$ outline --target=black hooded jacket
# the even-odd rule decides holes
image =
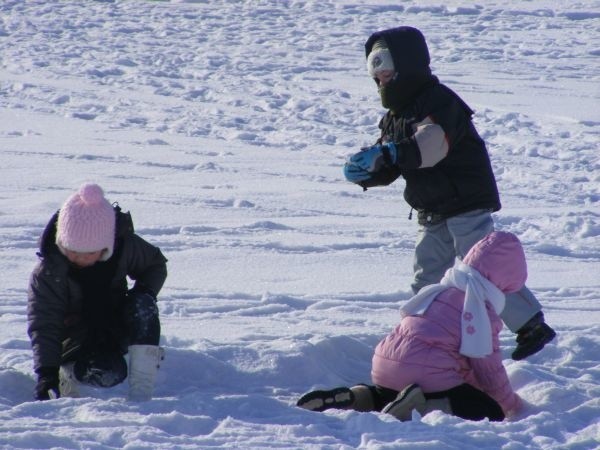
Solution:
[[[127,276],[135,281],[133,289],[151,294],[155,297],[160,291],[167,276],[166,259],[159,249],[135,234],[130,214],[121,212],[117,205],[116,209],[116,224],[114,252],[107,261],[95,263],[90,269],[75,269],[59,249],[55,242],[58,213],[54,214],[40,238],[40,261],[31,275],[28,293],[28,331],[33,349],[34,367],[36,371],[41,367],[58,367],[66,357],[66,353],[83,345],[99,346],[108,344],[115,349],[124,343],[127,336],[123,314],[123,308],[128,292]]]
[[[399,171],[406,180],[404,197],[408,204],[421,213],[432,213],[441,219],[477,209],[499,210],[501,206],[495,179],[485,144],[472,123],[473,112],[458,95],[438,81],[429,68],[430,58],[425,39],[418,29],[408,27],[400,27],[377,32],[370,36],[365,45],[367,57],[376,41],[383,39],[391,53],[397,73],[396,83],[398,89],[404,89],[408,94],[407,101],[387,113],[380,122],[381,136],[378,143],[394,142],[400,151]],[[421,150],[413,136],[417,125],[426,120],[439,125],[443,130],[448,147],[447,155],[431,167],[422,167]]]

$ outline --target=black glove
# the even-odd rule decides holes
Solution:
[[[35,390],[35,400],[47,400],[60,397],[59,386],[59,367],[40,367],[36,372],[38,376],[38,381]]]

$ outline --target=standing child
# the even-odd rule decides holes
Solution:
[[[40,261],[31,275],[28,298],[28,333],[32,342],[34,367],[38,380],[35,390],[35,399],[43,400],[65,396],[78,396],[78,383],[101,387],[111,387],[120,383],[129,375],[129,399],[136,401],[151,399],[162,351],[159,346],[160,324],[156,298],[167,276],[166,261],[160,250],[135,234],[130,214],[122,212],[118,206],[113,206],[106,200],[102,189],[97,184],[84,184],[68,199],[47,225],[40,240]],[[129,290],[127,276],[136,282]],[[129,364],[123,357],[129,353]]]
[[[388,110],[380,122],[381,135],[376,144],[350,157],[344,169],[346,178],[364,188],[391,183],[401,175],[406,181],[404,197],[408,204],[417,211],[418,221],[421,227],[415,250],[413,292],[417,293],[424,286],[438,282],[457,257],[463,258],[472,245],[494,229],[491,213],[501,208],[495,179],[484,141],[478,134],[472,122],[473,112],[458,95],[444,85],[431,73],[429,53],[425,39],[419,30],[405,26],[373,33],[366,42],[367,67],[370,75],[376,82],[383,106]],[[501,317],[510,330],[517,333],[517,346],[512,355],[513,359],[520,360],[539,351],[554,338],[555,332],[545,323],[541,305],[528,288],[524,287],[512,295]]]
[[[437,409],[465,419],[502,421],[506,416],[516,414],[523,403],[513,390],[502,362],[499,343],[499,334],[503,326],[498,315],[511,300],[506,294],[518,291],[524,284],[527,274],[525,258],[521,244],[513,233],[493,232],[473,246],[463,260],[447,271],[439,284],[427,286],[401,308],[402,319],[399,325],[377,345],[373,356],[371,377],[374,384],[315,391],[305,394],[297,403],[300,407],[315,411],[323,411],[331,408],[386,412],[403,421],[410,420],[415,408],[422,416]]]

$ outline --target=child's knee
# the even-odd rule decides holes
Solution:
[[[112,387],[124,381],[127,376],[127,365],[123,356],[116,353],[97,355],[89,358],[76,361],[73,367],[73,371],[76,379],[81,382],[90,385],[100,387]]]
[[[129,306],[126,311],[127,316],[125,319],[129,329],[130,345],[158,345],[160,337],[160,328],[159,313],[155,298],[149,294],[143,293],[135,293],[130,295]]]

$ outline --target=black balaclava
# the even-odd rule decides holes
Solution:
[[[426,84],[434,79],[429,66],[430,58],[428,48],[424,36],[417,28],[403,26],[377,32],[371,35],[365,45],[367,58],[375,46],[383,46],[388,48],[392,56],[396,73],[394,78],[384,86],[378,84],[382,105],[393,112],[404,108]]]

